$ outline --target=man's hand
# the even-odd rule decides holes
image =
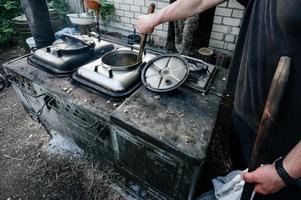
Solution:
[[[243,173],[243,178],[246,182],[255,184],[255,192],[265,195],[277,192],[282,189],[286,185],[277,172],[274,165],[265,165],[250,173]]]
[[[158,11],[154,14],[148,15],[149,16],[144,15],[139,17],[136,22],[137,27],[139,32],[142,34],[150,33],[153,32],[154,27],[160,24],[167,22],[174,21],[185,18],[190,17],[202,12],[219,4],[227,0],[178,0],[173,3]]]
[[[155,25],[156,27],[156,21],[155,23],[156,17],[155,19],[154,14],[148,14],[150,15],[145,15],[139,16],[136,22],[137,28],[139,33],[141,34],[152,33],[154,30]]]

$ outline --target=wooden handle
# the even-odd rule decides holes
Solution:
[[[267,99],[263,113],[262,118],[257,131],[256,141],[255,142],[252,153],[251,162],[248,171],[251,172],[255,170],[263,164],[269,160],[271,155],[266,154],[265,147],[266,149],[266,142],[270,135],[271,128],[274,124],[274,119],[277,117],[281,101],[283,97],[287,84],[290,72],[291,58],[287,57],[281,57],[274,76],[272,82]],[[254,189],[255,184],[245,183],[242,195],[240,200],[250,200]]]
[[[154,13],[155,9],[155,4],[153,3],[151,3],[148,8],[147,14],[151,14]]]
[[[139,52],[137,59],[137,62],[140,62],[142,59],[143,54],[146,41],[147,37],[148,34],[143,34],[145,35],[141,35],[140,47]],[[147,14],[151,14],[154,13],[155,9],[155,4],[153,3],[151,3],[148,8]]]

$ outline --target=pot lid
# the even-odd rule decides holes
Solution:
[[[157,92],[167,92],[173,90],[177,88],[184,83],[187,78],[189,74],[189,64],[185,59],[180,56],[176,55],[164,55],[162,56],[158,56],[153,59],[143,68],[141,76],[142,81],[145,86],[150,90]]]

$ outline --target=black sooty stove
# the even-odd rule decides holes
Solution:
[[[35,52],[4,64],[7,75],[28,114],[35,120],[41,123],[49,130],[53,130],[70,139],[79,146],[99,160],[113,162],[117,170],[127,178],[127,191],[138,199],[170,199],[180,200],[193,199],[198,184],[210,139],[214,129],[221,99],[219,95],[223,92],[226,78],[226,70],[189,57],[183,57],[189,64],[190,72],[184,85],[170,92],[158,93],[150,91],[141,84],[140,75],[143,66],[162,53],[155,49],[147,49],[142,62],[137,64],[125,62],[127,66],[135,66],[124,71],[118,69],[119,64],[109,64],[101,58],[102,54],[116,55],[115,51],[126,54],[129,50],[132,57],[136,54],[137,48],[110,41],[104,39],[83,37],[86,38],[84,42],[75,38],[67,36],[62,46],[56,44],[49,48],[40,49]],[[65,76],[58,76],[57,73],[65,75],[75,70],[72,78]],[[69,49],[69,52],[61,49]]]

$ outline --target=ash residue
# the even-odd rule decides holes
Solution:
[[[76,157],[81,158],[85,155],[84,154],[83,150],[79,148],[76,144],[69,140],[63,137],[59,134],[54,131],[51,131],[51,133],[52,137],[48,143],[48,144],[43,147],[45,151],[46,152],[50,154],[56,155],[68,155]]]

